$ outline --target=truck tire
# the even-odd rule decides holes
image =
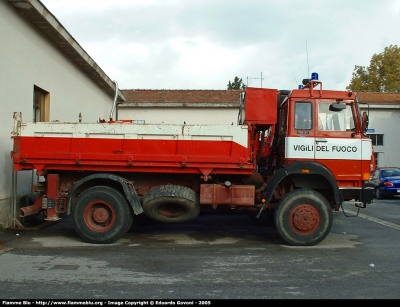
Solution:
[[[191,189],[183,186],[173,185],[163,185],[154,187],[149,190],[144,197],[142,203],[142,207],[145,214],[149,217],[155,220],[168,223],[183,222],[191,220],[197,217],[200,212],[200,206],[198,198],[195,192]]]
[[[297,189],[287,194],[281,199],[275,212],[275,225],[282,238],[289,244],[295,246],[311,246],[320,243],[329,234],[333,220],[332,210],[326,198],[316,191],[305,189]]]
[[[74,204],[73,211],[73,219],[75,230],[84,241],[89,243],[104,244],[112,243],[116,241],[121,237],[128,232],[132,224],[133,219],[131,210],[126,199],[116,190],[107,186],[96,186],[88,189],[81,193]]]

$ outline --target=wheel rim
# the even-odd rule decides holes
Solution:
[[[318,210],[313,206],[309,204],[299,204],[292,209],[290,213],[290,225],[293,230],[298,233],[305,234],[313,233],[320,225],[320,214]]]
[[[104,232],[110,229],[113,225],[115,221],[115,212],[113,208],[108,203],[100,201],[96,201],[88,204],[84,212],[84,220],[87,226],[94,231],[99,232]]]

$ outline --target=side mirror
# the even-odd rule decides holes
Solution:
[[[363,112],[362,117],[362,132],[366,132],[368,127],[369,122],[369,118],[368,117],[367,112]]]
[[[333,103],[329,106],[329,110],[332,111],[336,112],[341,111],[345,109],[346,109],[346,104],[342,103],[338,103],[340,102],[336,103]]]

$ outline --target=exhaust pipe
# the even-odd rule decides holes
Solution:
[[[42,210],[42,196],[40,195],[34,202],[34,204],[29,206],[25,206],[20,208],[20,217],[26,217],[37,213]]]

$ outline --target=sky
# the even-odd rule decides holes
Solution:
[[[69,33],[111,79],[117,81],[119,89],[180,89],[225,90],[229,81],[239,76],[246,86],[290,90],[298,87],[304,78],[309,78],[313,72],[317,72],[324,89],[345,90],[351,79],[355,66],[369,66],[372,55],[384,52],[385,47],[392,45],[400,46],[400,0],[220,0],[40,0],[44,5],[53,14]]]

